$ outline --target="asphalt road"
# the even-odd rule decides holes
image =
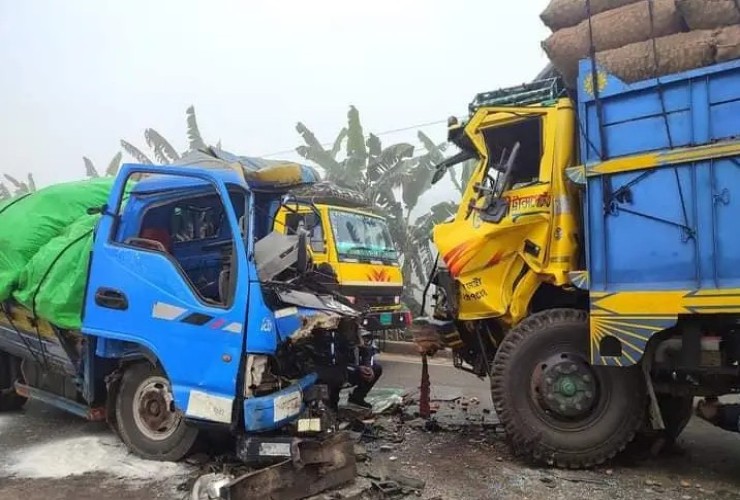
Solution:
[[[142,461],[128,454],[123,446],[104,424],[88,422],[41,403],[30,402],[22,413],[0,414],[0,499],[47,500],[74,498],[78,500],[100,498],[107,494],[123,499],[184,498],[186,494],[178,489],[195,469],[186,465],[166,464]],[[433,397],[451,398],[466,393],[477,396],[483,401],[489,402],[487,384],[432,359],[430,371],[434,386]],[[378,387],[414,390],[419,386],[421,366],[417,357],[384,355],[380,358],[385,370]]]
[[[186,492],[179,489],[195,470],[184,464],[165,464],[142,461],[130,455],[105,425],[90,423],[38,403],[30,403],[23,413],[0,415],[0,499],[46,500],[116,498],[132,500],[186,498]],[[694,419],[680,440],[687,453],[683,456],[626,465],[619,463],[608,465],[615,470],[606,479],[604,469],[586,473],[587,484],[607,483],[612,486],[592,491],[571,481],[563,481],[564,487],[546,494],[553,498],[717,498],[709,491],[722,492],[722,498],[740,499],[740,478],[737,473],[740,462],[740,436],[721,431]],[[429,485],[423,497],[441,493],[443,498],[541,498],[538,493],[554,484],[540,482],[543,473],[564,478],[568,473],[533,469],[507,455],[507,448],[500,435],[483,438],[477,430],[475,435],[464,432],[436,434],[415,433],[408,437],[408,451],[399,450],[399,461],[392,463],[413,475],[427,471],[425,478]],[[461,396],[479,398],[482,407],[491,407],[488,382],[456,370],[447,362],[431,360],[430,371],[433,399],[449,400]],[[419,358],[385,355],[380,358],[385,373],[379,384],[379,388],[401,388],[412,391],[419,387],[421,368]],[[701,482],[702,488],[683,493],[678,485],[683,480],[694,486]],[[440,451],[419,456],[419,448]],[[652,480],[664,486],[646,486]],[[459,467],[464,467],[465,474],[456,473]],[[496,494],[491,490],[495,482]]]
[[[481,380],[471,374],[455,369],[449,361],[439,360],[431,358],[429,362],[431,393],[432,399],[450,399],[461,396],[478,398],[485,407],[492,408],[490,396],[490,386],[488,380]],[[378,358],[384,369],[382,379],[377,383],[381,387],[404,388],[408,390],[416,389],[420,386],[421,374],[421,362],[419,357],[383,354]]]

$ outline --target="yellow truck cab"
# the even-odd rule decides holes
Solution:
[[[301,224],[310,232],[310,248],[314,264],[323,279],[323,284],[331,290],[343,295],[359,309],[366,312],[363,327],[369,331],[376,331],[407,328],[411,321],[410,312],[404,308],[401,302],[403,283],[399,256],[385,218],[373,213],[360,194],[322,182],[294,192],[292,200],[281,207],[276,214],[273,230],[283,233],[294,233]]]

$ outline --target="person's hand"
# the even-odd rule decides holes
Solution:
[[[367,366],[360,366],[359,369],[359,373],[361,378],[366,381],[371,381],[374,377],[374,372],[372,368]]]

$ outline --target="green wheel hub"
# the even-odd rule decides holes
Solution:
[[[571,420],[582,418],[589,415],[598,398],[596,382],[590,367],[578,354],[563,353],[552,357],[540,364],[533,375],[533,396],[543,411],[558,419]]]

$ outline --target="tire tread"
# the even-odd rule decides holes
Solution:
[[[542,445],[538,435],[528,435],[512,408],[513,404],[509,399],[507,388],[510,382],[508,370],[512,358],[524,340],[551,327],[569,324],[580,327],[589,320],[586,311],[571,309],[552,309],[533,314],[511,329],[499,347],[493,365],[491,384],[492,399],[498,416],[505,429],[507,437],[515,454],[543,464],[572,469],[589,468],[603,463],[625,449],[634,438],[642,420],[641,412],[635,412],[626,416],[615,445],[607,449],[599,449],[576,456],[559,454]]]

